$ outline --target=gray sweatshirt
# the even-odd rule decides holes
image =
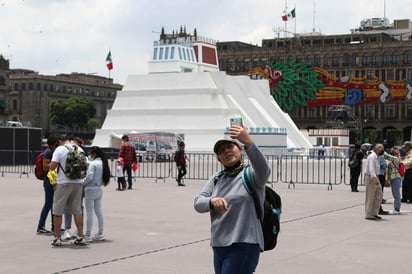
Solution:
[[[257,217],[253,198],[246,190],[242,183],[241,172],[232,177],[225,174],[220,177],[215,186],[215,175],[210,178],[200,193],[194,198],[194,208],[198,213],[210,212],[211,222],[211,247],[223,247],[232,245],[234,243],[246,243],[259,244],[261,251],[264,247],[263,235],[260,222]],[[263,204],[265,192],[264,188],[271,171],[266,159],[257,146],[253,143],[248,150],[246,150],[251,166],[250,171],[256,191],[261,202],[261,209],[263,213]],[[228,204],[228,209],[225,213],[220,213],[210,208],[210,199],[213,197],[221,197],[225,198]]]

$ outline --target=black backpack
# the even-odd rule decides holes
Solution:
[[[252,195],[255,205],[256,213],[261,223],[263,233],[264,241],[264,251],[271,250],[275,248],[277,244],[277,240],[280,229],[281,201],[281,197],[271,188],[265,185],[265,196],[263,218],[260,208],[260,204],[259,199],[255,191],[252,183],[252,179],[250,173],[249,166],[246,166],[242,171],[242,182],[245,188],[250,195]],[[217,173],[216,172],[214,184],[216,185],[217,181],[224,174],[221,171]]]
[[[264,240],[264,251],[271,250],[275,248],[277,244],[277,240],[280,229],[281,201],[281,197],[271,188],[265,185],[265,195],[264,206],[263,219],[262,214],[260,207],[259,199],[255,191],[252,183],[252,179],[250,173],[250,167],[246,166],[242,172],[242,182],[247,190],[252,196],[254,200],[256,212],[258,217],[261,222]]]

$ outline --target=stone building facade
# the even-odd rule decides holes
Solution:
[[[353,79],[362,80],[363,87],[373,80],[375,84],[374,88],[379,92],[381,96],[375,95],[373,100],[367,96],[364,89],[361,100],[356,103],[347,103],[343,100],[320,100],[320,90],[316,91],[317,100],[307,101],[307,105],[295,104],[293,110],[287,111],[299,128],[304,129],[312,129],[329,127],[340,128],[351,128],[360,135],[359,141],[352,138],[351,142],[364,141],[365,132],[369,129],[375,129],[382,132],[382,138],[386,139],[388,129],[398,129],[401,133],[400,140],[391,140],[395,143],[411,139],[412,105],[411,95],[412,75],[412,25],[410,20],[395,20],[392,25],[375,28],[365,28],[353,30],[349,34],[329,35],[321,35],[320,33],[296,34],[292,37],[264,39],[261,46],[253,45],[237,41],[217,42],[218,56],[220,69],[232,75],[250,75],[254,68],[259,67],[263,68],[271,62],[278,63],[286,63],[293,59],[297,63],[306,63],[319,70],[325,71],[334,82],[342,87],[343,96],[348,96],[350,89],[344,88],[344,81]],[[385,85],[390,92],[385,93]],[[340,113],[332,111],[341,109]],[[341,104],[342,108],[335,107]]]
[[[0,121],[3,125],[8,121],[20,121],[27,126],[42,128],[45,135],[49,132],[64,131],[70,130],[62,125],[58,126],[50,124],[49,114],[52,102],[61,99],[66,99],[74,96],[92,99],[95,104],[96,110],[95,118],[102,124],[106,116],[107,110],[111,108],[117,93],[122,89],[122,85],[113,83],[113,79],[100,76],[80,73],[49,75],[42,75],[37,72],[26,69],[9,69],[9,61],[0,56]],[[94,134],[94,129],[82,133],[90,135]]]

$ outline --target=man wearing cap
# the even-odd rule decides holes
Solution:
[[[409,141],[405,141],[403,145],[403,149],[405,152],[405,157],[403,161],[402,162],[404,163],[406,172],[405,173],[402,184],[402,197],[401,202],[410,203],[412,203],[412,143]]]
[[[136,162],[137,162],[136,151],[134,145],[129,142],[129,138],[128,135],[123,135],[122,138],[122,144],[119,153],[118,158],[123,158],[124,162],[123,173],[124,175],[126,170],[126,172],[128,177],[127,180],[128,185],[128,189],[132,189],[132,164]]]
[[[242,171],[244,167],[242,159],[242,143],[249,159],[252,181],[260,203],[262,213],[265,190],[265,185],[270,175],[270,168],[266,159],[253,141],[246,128],[234,124],[229,130],[229,134],[232,139],[223,139],[216,142],[213,148],[218,160],[224,167],[219,176],[215,175],[211,176],[201,192],[194,198],[194,207],[197,212],[202,213],[209,212],[211,217],[211,244],[214,256],[214,265],[215,273],[253,273],[258,263],[260,252],[264,250],[263,235],[260,222],[257,216],[253,198],[247,191],[242,182]]]

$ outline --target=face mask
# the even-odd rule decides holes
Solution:
[[[89,161],[92,161],[93,160],[92,156],[88,155],[90,156],[87,157]]]

